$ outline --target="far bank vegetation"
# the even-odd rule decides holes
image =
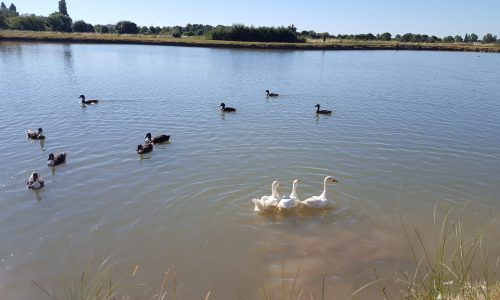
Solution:
[[[186,37],[197,37],[210,40],[243,41],[248,42],[273,42],[302,43],[310,41],[315,41],[324,43],[332,40],[339,41],[391,41],[413,43],[465,43],[476,44],[480,43],[487,44],[499,43],[497,36],[490,33],[485,34],[481,39],[476,33],[467,33],[463,36],[459,35],[440,37],[433,35],[408,33],[392,35],[388,32],[377,34],[341,34],[333,35],[326,32],[319,33],[312,30],[298,31],[294,25],[274,27],[257,27],[240,24],[234,24],[230,26],[220,25],[215,26],[199,24],[188,24],[184,26],[140,26],[133,22],[125,20],[112,24],[98,24],[94,25],[81,20],[73,21],[68,13],[66,0],[59,0],[58,5],[58,10],[46,16],[40,16],[26,13],[20,14],[13,2],[8,6],[2,1],[0,5],[0,29],[27,31],[73,32],[82,33],[113,34],[150,35],[159,35],[177,38]]]

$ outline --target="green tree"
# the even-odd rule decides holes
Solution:
[[[466,33],[464,38],[464,42],[466,43],[470,42],[470,38],[468,34]]]
[[[49,15],[46,20],[46,24],[47,28],[51,31],[66,32],[71,32],[72,30],[72,19],[68,16],[56,12]]]
[[[13,12],[17,12],[17,10],[16,6],[12,3],[11,4],[9,7],[9,11]]]
[[[447,43],[453,43],[455,41],[453,37],[451,36],[445,36],[447,37],[443,38],[443,41]]]
[[[0,7],[0,12],[7,11],[7,8],[4,2],[1,2]]]
[[[45,24],[46,18],[41,16],[37,16],[33,14],[31,15],[26,15],[10,17],[6,19],[6,22],[8,29],[17,30],[43,31],[46,29]]]
[[[94,30],[97,33],[109,33],[109,28],[107,26],[103,25],[95,25]]]
[[[490,33],[486,33],[488,34],[484,35],[483,39],[483,43],[493,43],[497,41],[497,37],[496,35],[494,36]]]
[[[478,40],[478,35],[474,33],[471,33],[470,36],[470,41],[473,42],[477,42]]]
[[[139,30],[136,24],[130,21],[120,21],[115,25],[115,29],[117,33],[122,34],[136,34],[140,31]]]
[[[84,22],[83,20],[77,20],[79,21],[75,21],[72,26],[72,30],[75,32],[94,32],[94,27],[92,24]]]
[[[380,35],[380,39],[386,41],[390,41],[392,37],[391,33],[387,32],[384,33]]]
[[[454,38],[455,42],[463,42],[464,41],[462,37],[460,35],[456,35]]]
[[[182,33],[180,29],[178,28],[174,28],[172,31],[172,36],[176,38],[180,38],[182,35]]]
[[[67,10],[67,8],[65,0],[60,0],[58,4],[59,4],[59,13],[66,16],[69,16]]]
[[[139,31],[140,34],[146,35],[150,33],[150,32],[147,26],[142,26]]]

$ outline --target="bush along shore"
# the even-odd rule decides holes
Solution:
[[[188,24],[184,26],[139,26],[134,22],[125,20],[112,24],[98,24],[94,25],[81,20],[73,21],[68,12],[65,0],[59,0],[58,5],[58,10],[46,16],[39,16],[32,14],[20,14],[13,2],[8,7],[4,2],[0,2],[0,31],[0,41],[31,41],[97,43],[146,44],[212,47],[241,48],[284,49],[325,50],[433,50],[456,51],[500,52],[500,43],[495,35],[488,33],[481,38],[475,33],[466,33],[463,37],[459,35],[447,36],[442,38],[432,35],[407,33],[393,35],[388,32],[380,34],[341,34],[333,35],[326,32],[316,32],[312,30],[305,30],[299,31],[294,25],[273,27],[262,26],[258,27],[235,24],[230,26],[218,25]]]
[[[229,41],[223,40],[210,40],[203,37],[191,37],[175,38],[170,36],[158,35],[120,34],[78,33],[67,33],[43,31],[42,32],[26,31],[0,30],[0,41],[45,42],[74,43],[117,44],[137,44],[158,45],[181,46],[225,48],[273,49],[310,50],[420,50],[443,51],[458,51],[491,52],[500,53],[500,44],[438,43],[421,43],[390,41],[365,41],[333,39],[321,40],[309,39],[305,42],[296,43],[286,42]]]

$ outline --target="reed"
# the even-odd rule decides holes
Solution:
[[[399,271],[400,277],[396,279],[396,282],[403,285],[403,292],[401,296],[406,299],[496,299],[500,296],[500,286],[497,280],[496,272],[499,262],[499,257],[493,258],[488,253],[485,240],[486,230],[492,220],[469,237],[464,230],[464,222],[460,219],[454,220],[450,217],[453,210],[448,210],[440,224],[436,224],[436,207],[434,213],[434,222],[438,227],[438,236],[431,242],[425,242],[424,233],[420,231],[414,226],[409,226],[401,220],[403,230],[410,249],[410,254],[416,268],[411,273],[401,269]],[[385,292],[385,286],[381,284],[384,296],[388,298]]]

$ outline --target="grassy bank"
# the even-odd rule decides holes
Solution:
[[[491,52],[500,53],[500,44],[441,43],[402,43],[395,41],[359,41],[330,39],[324,42],[320,40],[309,40],[305,43],[249,42],[210,40],[198,37],[190,37],[174,38],[169,36],[157,35],[130,35],[108,34],[84,33],[67,33],[22,31],[0,30],[0,41],[50,42],[83,43],[122,44],[136,44],[159,45],[200,47],[229,48],[268,49],[315,50],[418,50],[441,51],[458,51]]]

